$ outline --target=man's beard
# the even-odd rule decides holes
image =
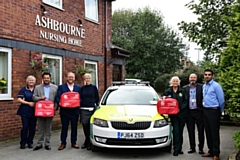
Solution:
[[[189,81],[191,82],[189,83],[194,85],[196,82],[194,81]]]

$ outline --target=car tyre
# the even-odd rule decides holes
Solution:
[[[92,152],[96,152],[100,150],[100,148],[96,146],[94,146],[91,142],[91,148]]]
[[[165,152],[171,153],[172,147],[172,139],[171,142],[169,146],[163,148],[161,149]]]

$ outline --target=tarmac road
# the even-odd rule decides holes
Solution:
[[[176,157],[172,156],[172,154],[160,151],[162,149],[104,149],[98,152],[92,152],[85,149],[75,149],[70,147],[70,132],[67,140],[68,144],[66,148],[61,151],[57,151],[60,144],[60,131],[54,131],[52,135],[51,144],[52,149],[49,151],[45,150],[44,148],[37,151],[33,151],[32,149],[19,149],[19,139],[15,139],[13,140],[0,142],[0,160],[45,160],[43,159],[50,160],[75,160],[73,159],[83,160],[88,159],[86,160],[117,159],[150,159],[173,160],[209,160],[212,158],[204,158],[200,156],[197,152],[192,154],[188,154],[187,151],[189,149],[188,136],[185,126],[184,135],[184,141],[183,148],[184,154]],[[235,131],[238,131],[240,128],[233,126],[221,126],[220,132],[221,140],[221,154],[220,156],[221,160],[227,160],[230,154],[235,150],[234,143],[232,137]],[[84,140],[83,131],[81,128],[78,131],[78,144],[80,147]],[[205,143],[204,151],[207,152],[207,146]],[[36,137],[34,141],[36,143],[37,139]]]

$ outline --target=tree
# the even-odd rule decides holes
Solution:
[[[220,82],[225,92],[226,106],[227,104],[228,110],[228,111],[231,115],[233,118],[237,113],[239,116],[240,112],[240,88],[239,90],[240,82],[240,72],[239,74],[240,66],[240,8],[239,3],[240,5],[240,0],[238,0],[236,4],[232,7],[232,11],[233,15],[231,16],[225,16],[224,19],[228,26],[229,36],[227,40],[227,48],[223,50],[219,68],[220,72],[219,76]]]
[[[201,46],[202,49],[206,51],[204,55],[205,55],[204,59],[206,60],[210,60],[214,59],[219,62],[220,56],[219,52],[227,45],[225,41],[228,36],[228,33],[226,21],[223,20],[223,16],[230,16],[232,15],[231,10],[231,6],[235,0],[199,0],[199,3],[197,4],[192,0],[185,6],[188,7],[191,11],[198,16],[197,22],[192,22],[188,23],[183,21],[179,23],[178,22],[179,28],[183,33],[186,38],[187,36],[189,40],[196,43]]]
[[[182,67],[179,58],[184,56],[183,48],[184,50],[185,46],[182,42],[182,40],[178,34],[164,24],[163,19],[161,13],[155,10],[150,10],[148,7],[143,9],[139,9],[135,12],[131,10],[119,10],[114,12],[113,17],[113,43],[119,46],[132,52],[129,58],[126,59],[126,67],[127,75],[134,75],[134,78],[139,78],[145,80],[149,80],[152,84],[158,75],[161,75],[167,73],[173,73],[178,69]]]

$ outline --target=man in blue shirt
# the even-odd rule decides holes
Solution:
[[[57,86],[53,84],[49,83],[51,82],[51,74],[46,72],[45,71],[42,75],[42,77],[43,83],[39,85],[36,86],[34,90],[33,96],[32,98],[34,102],[37,102],[41,100],[49,100],[55,103],[55,97],[56,99],[57,91]],[[52,126],[52,121],[53,117],[38,117],[38,140],[37,145],[33,150],[35,151],[40,149],[43,147],[43,143],[45,143],[45,149],[47,150],[51,150],[50,142]],[[46,130],[45,139],[44,136],[44,131]],[[56,104],[55,104],[55,108],[56,108]]]
[[[222,111],[223,111],[225,104],[224,94],[222,88],[219,83],[215,82],[213,79],[213,71],[209,69],[208,69],[204,71],[204,78],[206,82],[203,86],[203,105],[204,109],[203,113],[204,119],[204,124],[206,135],[207,140],[207,144],[209,149],[208,153],[204,154],[202,154],[202,157],[213,157],[213,160],[219,160],[220,148],[220,138],[219,134],[220,126],[220,116]]]

